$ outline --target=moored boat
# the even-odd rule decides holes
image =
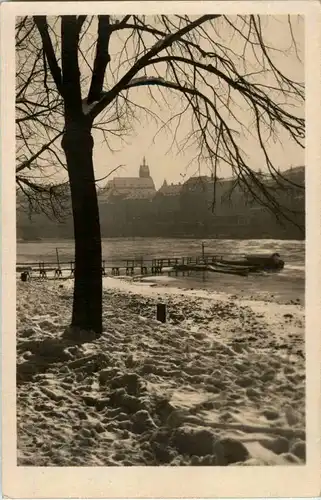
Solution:
[[[247,264],[245,260],[243,264],[236,264],[226,263],[222,261],[218,261],[214,264],[216,268],[217,267],[224,269],[229,269],[239,271],[244,270],[248,272],[256,272],[260,270],[257,266]]]
[[[265,269],[275,270],[279,270],[284,268],[284,261],[279,257],[281,256],[277,253],[273,253],[272,255],[247,255],[246,258],[249,264],[256,265],[261,267]]]
[[[284,268],[284,261],[280,257],[279,253],[273,253],[272,255],[252,254],[246,255],[244,259],[240,260],[233,260],[221,259],[221,264],[232,266],[242,267],[246,267],[251,268],[251,271],[266,270],[280,270]]]
[[[211,272],[215,272],[225,274],[232,274],[242,276],[246,276],[249,274],[249,270],[245,268],[239,268],[233,267],[235,268],[229,267],[223,267],[217,266],[214,264],[207,266],[207,270]]]
[[[248,268],[240,268],[229,266],[221,266],[214,264],[209,265],[203,264],[178,264],[172,267],[172,271],[179,271],[183,272],[192,271],[207,271],[225,274],[232,274],[236,275],[247,276],[249,272]]]

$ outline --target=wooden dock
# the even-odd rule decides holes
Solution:
[[[173,272],[178,273],[178,271],[170,271],[174,266],[185,265],[213,264],[223,259],[222,255],[209,255],[205,256],[170,257],[151,259],[144,259],[140,258],[132,259],[103,260],[101,268],[103,276],[133,276],[138,274],[143,275],[158,275],[167,272]],[[29,277],[37,277],[45,279],[50,277],[57,278],[69,277],[70,278],[74,277],[75,269],[75,261],[60,261],[56,262],[54,261],[22,262],[16,263],[16,273],[27,273]]]

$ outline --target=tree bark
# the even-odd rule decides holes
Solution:
[[[100,226],[97,194],[96,190],[93,165],[93,141],[90,124],[85,119],[67,123],[63,137],[62,144],[66,157],[68,169],[71,193],[74,227],[75,251],[75,275],[73,309],[71,326],[82,330],[93,331],[99,336],[102,332],[102,282],[101,263],[102,259]]]

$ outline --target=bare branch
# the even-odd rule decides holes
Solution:
[[[176,41],[182,38],[186,34],[201,24],[206,22],[207,20],[216,18],[216,16],[205,15],[188,24],[176,32],[168,35],[162,40],[158,41],[149,51],[149,52],[141,57],[110,91],[104,94],[104,96],[100,101],[93,109],[90,114],[93,119],[106,107],[131,80],[147,63],[151,58],[156,56],[160,52],[171,46]]]
[[[39,31],[42,41],[43,50],[50,68],[51,73],[54,80],[57,88],[61,95],[63,95],[62,86],[62,81],[61,70],[57,62],[56,56],[54,50],[50,37],[48,30],[48,26],[46,16],[34,16],[34,21]]]
[[[58,134],[51,140],[47,143],[42,146],[39,151],[38,151],[26,160],[19,165],[16,169],[16,173],[18,173],[27,168],[30,168],[32,163],[45,151],[49,149],[49,148],[58,138],[62,136],[63,132],[63,131]]]
[[[88,104],[90,104],[96,101],[100,100],[101,96],[106,69],[108,64],[110,60],[109,49],[109,42],[111,33],[110,26],[110,16],[104,16],[100,15],[98,18],[98,37],[96,49],[96,53],[93,70],[91,84],[87,100]]]

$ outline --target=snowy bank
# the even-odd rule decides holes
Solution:
[[[39,466],[158,465],[243,465],[303,464],[305,459],[305,414],[304,311],[301,306],[242,299],[226,294],[215,294],[197,290],[182,290],[147,282],[143,285],[114,278],[104,278],[104,333],[100,339],[77,344],[62,338],[62,334],[70,319],[72,303],[72,281],[17,283],[17,366],[18,464]],[[161,301],[167,304],[168,322],[162,325],[155,320],[155,304]]]

